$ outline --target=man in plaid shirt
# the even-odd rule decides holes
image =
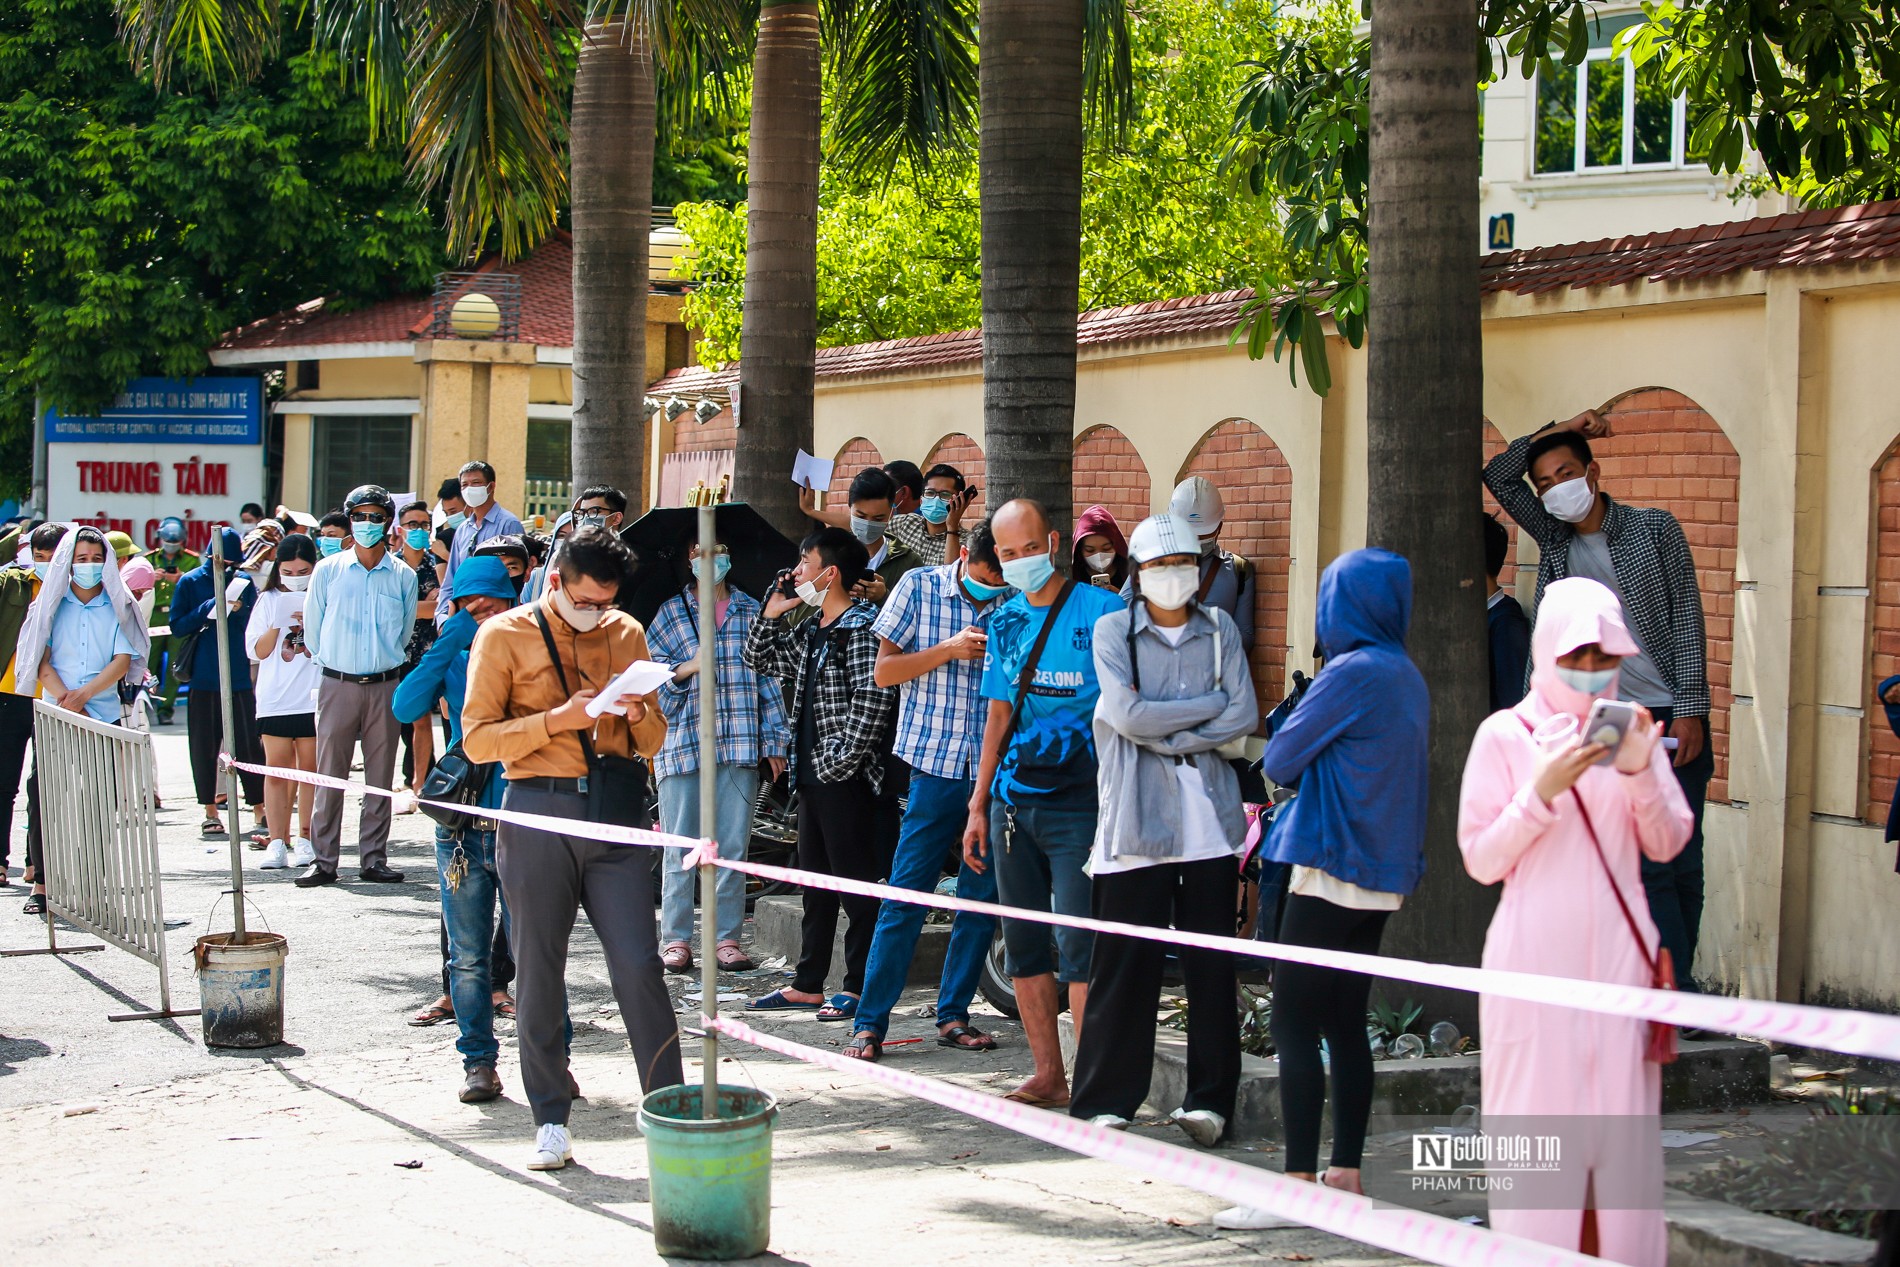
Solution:
[[[1513,442],[1486,466],[1483,479],[1497,501],[1540,546],[1537,599],[1550,582],[1574,575],[1595,579],[1616,593],[1643,651],[1623,659],[1616,691],[1619,698],[1647,706],[1677,742],[1674,768],[1696,822],[1689,844],[1669,863],[1641,860],[1650,911],[1683,990],[1697,989],[1692,972],[1703,902],[1703,811],[1714,764],[1706,727],[1710,710],[1703,611],[1694,559],[1679,521],[1666,510],[1625,506],[1604,493],[1589,441],[1610,438],[1611,425],[1598,411],[1589,410]]]
[[[754,672],[775,677],[787,688],[792,734],[792,777],[798,792],[798,865],[805,870],[874,882],[884,876],[889,857],[876,826],[876,806],[897,692],[875,682],[879,638],[871,629],[878,610],[849,593],[868,568],[866,548],[850,531],[823,527],[803,541],[800,564],[790,573],[798,598],[773,590],[744,646],[744,664]],[[751,1001],[749,1011],[817,1010],[820,1020],[845,1020],[855,1015],[879,904],[877,900],[808,889],[803,894],[800,957],[792,985]],[[840,907],[848,917],[845,972],[841,992],[827,1000],[824,995]],[[818,616],[792,628],[785,617],[802,602],[818,609]]]
[[[934,889],[961,835],[979,761],[985,711],[980,691],[988,615],[1008,592],[986,523],[972,529],[958,559],[944,566],[913,570],[899,580],[873,626],[881,641],[876,665],[879,685],[903,687],[893,753],[911,768],[909,795],[888,883],[921,892]],[[892,1009],[902,992],[925,917],[922,906],[887,901],[882,906],[867,966],[854,1037],[844,1050],[848,1057],[877,1061]],[[935,1013],[941,1045],[966,1050],[993,1050],[995,1041],[969,1024],[969,1008],[994,931],[995,919],[965,912],[955,915]],[[958,896],[983,901],[995,901],[995,876],[964,866],[958,877]]]
[[[758,601],[725,583],[731,560],[725,545],[716,545],[711,560],[703,559],[696,543],[690,551],[691,583],[661,606],[647,634],[654,659],[676,664],[674,678],[658,690],[659,703],[667,721],[667,737],[654,763],[658,784],[662,831],[691,838],[701,837],[699,775],[701,769],[698,580],[710,562],[715,582],[715,754],[717,797],[714,834],[722,858],[743,859],[751,836],[761,760],[767,761],[774,779],[785,769],[788,748],[787,727],[779,682],[752,670],[744,661],[744,646],[762,611]],[[668,972],[690,972],[695,875],[679,867],[680,849],[665,864],[661,919],[662,963]],[[745,877],[737,871],[720,870],[717,882],[717,959],[722,970],[749,971],[754,966],[737,942],[745,911]]]

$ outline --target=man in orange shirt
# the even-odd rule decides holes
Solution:
[[[615,606],[632,559],[624,544],[606,527],[586,524],[560,545],[549,564],[548,593],[541,601],[489,618],[473,642],[463,714],[465,752],[474,762],[500,763],[508,784],[503,809],[560,818],[646,827],[645,768],[631,761],[658,753],[667,727],[654,697],[625,696],[614,702],[626,715],[588,716],[587,704],[629,663],[650,658],[643,627]],[[662,974],[655,924],[653,869],[660,851],[503,823],[497,835],[497,869],[510,918],[517,977],[517,1035],[523,1080],[538,1131],[528,1169],[558,1170],[572,1158],[566,1126],[573,1094],[564,1042],[565,970],[570,935],[578,908],[584,905],[605,952],[610,980],[634,1051],[643,1091],[683,1081],[676,1020]]]

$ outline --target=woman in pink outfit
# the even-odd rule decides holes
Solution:
[[[1593,579],[1567,578],[1548,586],[1535,621],[1531,694],[1517,706],[1489,717],[1476,736],[1463,779],[1459,836],[1467,871],[1481,883],[1505,882],[1503,894],[1487,935],[1484,967],[1647,986],[1658,942],[1639,873],[1640,857],[1668,861],[1687,843],[1693,822],[1650,714],[1641,707],[1612,764],[1595,765],[1608,749],[1581,741],[1582,722],[1598,698],[1615,699],[1620,659],[1639,651],[1613,592]],[[1646,1061],[1647,1021],[1488,996],[1481,997],[1483,1122],[1488,1134],[1561,1134],[1561,1170],[1515,1180],[1513,1192],[1491,1195],[1491,1224],[1496,1230],[1642,1267],[1667,1262],[1659,1134],[1660,1066]],[[1610,887],[1612,874],[1628,916]]]

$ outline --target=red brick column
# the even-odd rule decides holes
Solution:
[[[1499,505],[1486,487],[1482,492],[1483,511],[1490,514],[1506,528],[1510,542],[1505,562],[1500,574],[1499,583],[1502,588],[1512,591],[1516,578],[1519,529],[1515,522]],[[1506,442],[1495,426],[1488,419],[1484,422],[1483,455],[1487,463],[1507,447]]]
[[[851,482],[863,468],[873,466],[882,467],[884,460],[876,446],[861,436],[847,442],[837,453],[832,481],[827,496],[827,505],[843,505]]]
[[[1150,513],[1152,484],[1148,468],[1133,444],[1115,426],[1103,425],[1088,429],[1075,440],[1072,477],[1073,503],[1077,513],[1091,506],[1102,505],[1112,513],[1125,536]],[[1073,525],[1065,525],[1065,536]]]
[[[984,511],[987,500],[986,463],[983,450],[971,436],[960,432],[946,435],[935,444],[921,464],[921,469],[927,473],[934,464],[945,463],[957,469],[964,477],[967,486],[983,490],[983,497],[972,513]]]
[[[1865,816],[1869,822],[1884,825],[1900,776],[1900,741],[1892,733],[1879,700],[1872,695],[1873,688],[1884,678],[1900,672],[1900,443],[1896,443],[1876,469],[1876,554],[1873,571],[1872,671],[1866,708],[1870,755]]]

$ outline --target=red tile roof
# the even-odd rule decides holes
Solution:
[[[1844,265],[1900,256],[1900,200],[1694,227],[1644,235],[1491,254],[1481,258],[1481,287],[1485,293],[1537,294],[1552,290],[1707,278],[1740,271]],[[1132,343],[1231,330],[1252,290],[1205,294],[1085,312],[1078,319],[1077,347]],[[981,332],[975,329],[819,350],[817,376],[835,378],[981,363]],[[684,395],[726,392],[738,381],[736,364],[715,372],[695,366],[671,371],[654,389]]]
[[[409,342],[424,336],[433,315],[430,293],[401,295],[349,312],[335,312],[324,298],[314,299],[291,310],[255,321],[229,334],[214,350],[242,350],[374,342]],[[573,342],[572,243],[566,231],[559,231],[528,257],[505,266],[497,255],[481,263],[477,271],[517,273],[521,284],[520,342],[541,346],[571,347]]]

